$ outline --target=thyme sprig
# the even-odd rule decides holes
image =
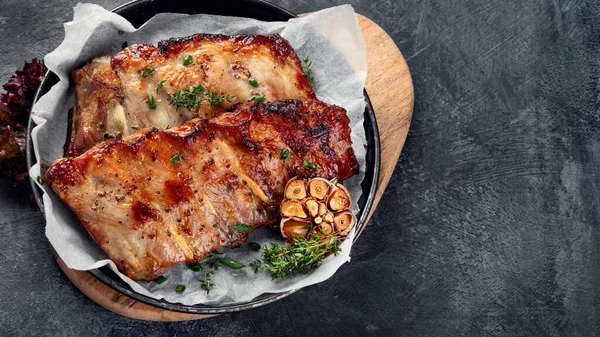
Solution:
[[[218,268],[218,263],[216,262],[212,264],[211,268],[207,273],[204,279],[198,280],[201,284],[201,289],[205,290],[207,294],[209,294],[211,289],[214,285],[214,284],[211,280],[211,276],[215,274],[215,273]]]
[[[309,57],[305,57],[307,58],[302,59],[303,63],[302,67],[305,74],[307,75],[310,85],[313,86],[317,84],[317,82],[314,77],[314,75],[311,68],[312,64],[312,60],[309,59]]]
[[[256,271],[266,271],[270,272],[272,279],[287,277],[301,273],[306,273],[310,270],[315,267],[327,257],[332,254],[337,255],[341,250],[338,246],[344,238],[335,234],[311,233],[308,238],[298,236],[294,237],[292,243],[287,245],[282,246],[272,241],[270,248],[266,247],[260,250],[262,259],[254,261],[249,265]]]
[[[197,272],[203,270],[203,268],[202,266],[209,263],[213,257],[213,254],[209,254],[207,257],[195,263],[188,263],[187,265],[188,269],[193,270],[191,271]]]
[[[155,69],[148,67],[146,67],[140,71],[140,76],[145,77],[146,77],[154,73],[155,71]]]
[[[215,254],[223,254],[217,251],[214,251],[204,259],[194,264],[188,264],[188,268],[194,271],[198,271],[202,270],[202,265],[206,264],[210,264],[211,266],[204,279],[198,280],[201,284],[201,289],[205,290],[208,295],[211,289],[215,284],[212,282],[211,278],[216,272],[220,266],[225,266],[232,269],[240,269],[245,267],[245,265],[239,262],[229,258],[215,258]]]
[[[156,93],[158,94],[160,89],[162,89],[166,80],[161,80],[157,85],[156,89]]]
[[[214,91],[208,90],[203,86],[199,84],[195,84],[186,89],[179,90],[171,94],[167,89],[174,89],[164,85],[168,80],[161,80],[157,83],[154,79],[149,78],[157,84],[155,90],[158,95],[160,90],[166,92],[169,98],[169,104],[174,105],[177,110],[183,106],[189,110],[198,109],[201,104],[206,103],[215,106],[224,101],[232,102],[235,96],[230,94],[225,95],[221,95]],[[143,72],[142,76],[146,77],[154,72],[154,70],[150,68],[146,68]],[[152,72],[147,72],[148,69],[152,70]]]
[[[205,102],[211,105],[215,106],[225,100],[230,101],[234,97],[231,95],[220,95],[216,92],[207,90],[200,84],[195,84],[186,89],[181,90],[169,95],[169,104],[173,105],[178,109],[184,107],[190,110],[199,108],[200,104]]]

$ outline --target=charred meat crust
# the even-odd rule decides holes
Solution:
[[[130,46],[119,52],[112,57],[110,62],[112,69],[125,68],[134,65],[139,68],[143,68],[151,65],[154,67],[158,65],[153,63],[158,59],[160,62],[162,56],[158,49],[152,45],[144,44],[135,44]]]
[[[104,136],[110,112],[111,101],[122,101],[121,86],[121,82],[117,74],[110,68],[110,57],[105,55],[82,67],[73,71],[72,76],[76,84],[74,91],[76,98],[76,103],[72,110],[69,120],[70,129],[68,133],[66,148],[66,153],[70,156],[76,156],[81,154],[88,148],[99,142],[104,140]]]
[[[72,209],[94,239],[125,275],[135,279],[152,280],[175,264],[198,261],[215,249],[224,246],[237,246],[246,240],[247,235],[231,229],[236,224],[245,223],[255,228],[273,223],[277,218],[278,206],[282,199],[285,185],[291,177],[308,178],[318,176],[343,180],[357,172],[359,167],[351,146],[349,120],[342,108],[315,100],[303,101],[286,100],[268,104],[241,104],[233,111],[212,119],[195,119],[168,130],[146,129],[121,141],[104,141],[77,158],[65,158],[55,161],[45,174],[47,183]],[[305,160],[317,165],[316,170],[303,166]],[[279,155],[286,148],[290,153],[286,159],[280,159]]]
[[[289,56],[295,56],[297,63],[301,65],[300,61],[295,54],[293,49],[289,42],[283,38],[278,34],[273,34],[268,36],[260,35],[233,35],[211,34],[198,34],[180,38],[173,38],[159,42],[158,47],[161,54],[168,58],[179,55],[186,50],[195,49],[204,42],[212,42],[229,46],[230,51],[238,53],[253,52],[254,46],[265,46],[271,50],[272,54],[276,56],[280,62],[284,62]]]

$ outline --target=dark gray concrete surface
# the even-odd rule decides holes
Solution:
[[[600,4],[595,1],[492,1],[488,0],[390,1],[353,1],[355,9],[381,25],[394,39],[407,60],[414,80],[415,102],[414,118],[405,147],[376,214],[355,246],[351,263],[344,266],[330,281],[303,290],[279,302],[250,311],[193,322],[157,323],[131,320],[102,309],[77,290],[58,269],[45,240],[43,218],[27,198],[12,190],[9,180],[0,181],[0,336],[433,336],[600,336],[600,171],[600,79]],[[23,61],[55,49],[63,37],[62,23],[69,20],[76,0],[42,1],[3,0],[0,6],[0,82],[4,82]],[[296,13],[312,11],[345,1],[286,0],[276,2]],[[107,9],[116,6],[120,1],[97,1]]]

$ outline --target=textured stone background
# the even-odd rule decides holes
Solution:
[[[159,323],[133,321],[99,307],[72,286],[56,265],[44,237],[43,220],[33,204],[13,191],[9,181],[0,180],[0,336],[154,335],[159,336],[230,336],[269,335],[307,336],[600,336],[600,232],[599,228],[600,142],[599,94],[600,4],[594,1],[493,1],[489,0],[387,1],[353,0],[354,9],[379,23],[394,39],[407,60],[413,77],[416,101],[413,122],[402,156],[378,210],[353,250],[353,261],[344,267],[328,282],[310,287],[276,303],[250,311],[193,322]],[[41,56],[55,48],[63,38],[62,22],[70,20],[76,0],[42,1],[3,0],[0,12],[0,79],[3,83],[24,60]],[[296,13],[313,11],[346,1],[277,0],[278,4]],[[97,1],[106,8],[114,8],[120,1]]]

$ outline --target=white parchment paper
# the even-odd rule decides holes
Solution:
[[[361,173],[345,182],[353,197],[353,212],[359,211],[356,203],[361,193],[360,184],[364,177],[366,145],[363,118],[365,105],[363,94],[367,68],[364,41],[353,8],[347,5],[319,11],[305,17],[284,22],[264,22],[251,19],[205,15],[189,15],[166,13],[157,15],[137,30],[125,19],[96,5],[78,4],[74,9],[74,20],[65,24],[65,39],[59,47],[45,57],[46,66],[60,77],[60,81],[33,106],[33,118],[38,125],[31,131],[37,163],[30,171],[31,177],[42,176],[39,163],[47,164],[63,156],[63,146],[66,139],[68,111],[75,104],[69,73],[96,57],[117,52],[125,40],[130,45],[137,43],[157,44],[161,40],[200,33],[245,34],[266,34],[279,33],[291,43],[300,58],[309,56],[313,63],[312,69],[318,83],[315,88],[319,100],[345,107],[351,120],[353,146],[361,167]],[[165,275],[168,280],[160,285],[154,282],[136,282],[119,273],[115,266],[95,243],[71,211],[47,186],[43,184],[44,193],[43,198],[47,220],[46,234],[53,247],[70,269],[87,270],[108,265],[137,292],[151,297],[190,305],[199,303],[210,304],[248,301],[263,293],[277,293],[300,288],[323,281],[332,276],[341,265],[350,260],[352,236],[341,245],[342,251],[338,256],[330,257],[318,268],[307,274],[285,279],[272,281],[267,273],[256,273],[249,267],[237,270],[221,267],[212,278],[215,285],[208,294],[200,288],[200,279],[204,279],[206,271],[193,272],[184,265],[175,266]],[[248,265],[261,255],[243,244],[242,248],[221,250],[226,256]],[[274,240],[283,242],[279,232],[265,227],[250,233],[249,240],[265,245]],[[184,293],[177,293],[173,290],[178,283],[187,287]]]

